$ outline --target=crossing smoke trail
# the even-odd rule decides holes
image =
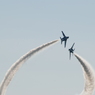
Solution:
[[[82,66],[83,72],[84,73],[85,85],[84,89],[80,95],[92,95],[94,91],[95,87],[95,73],[93,69],[89,63],[80,56],[79,55],[75,53],[74,56],[75,54],[75,56],[79,61]]]
[[[7,72],[0,86],[0,95],[5,95],[6,90],[8,86],[14,75],[21,66],[21,65],[27,61],[31,56],[38,52],[51,45],[57,42],[59,40],[55,40],[55,41],[50,42],[36,48],[30,51],[24,55],[11,66]]]

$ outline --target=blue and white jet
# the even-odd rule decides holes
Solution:
[[[66,47],[67,40],[69,37],[70,36],[65,36],[64,32],[62,31],[61,31],[63,35],[63,38],[60,37],[61,41],[61,45],[64,40],[65,42],[64,43],[64,47]]]
[[[73,49],[75,43],[74,42],[72,46],[69,50],[69,57],[71,60],[71,52],[73,54],[75,49]]]

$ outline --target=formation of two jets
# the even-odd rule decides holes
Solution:
[[[61,45],[64,40],[64,47],[66,47],[67,40],[69,37],[70,36],[65,36],[64,32],[62,31],[61,31],[63,35],[63,38],[60,37],[61,41]],[[75,43],[74,42],[72,46],[69,50],[70,56],[71,59],[71,52],[73,54],[75,49],[73,49]]]

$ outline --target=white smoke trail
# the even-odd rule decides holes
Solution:
[[[95,73],[93,69],[89,63],[80,56],[79,55],[75,53],[74,56],[75,54],[75,56],[79,61],[82,66],[83,71],[84,75],[85,82],[85,86],[81,94],[79,95],[92,95],[94,91],[95,87]]]
[[[31,56],[45,48],[57,42],[59,40],[55,40],[55,41],[50,42],[36,48],[30,51],[24,55],[11,66],[7,72],[2,82],[1,81],[0,90],[0,95],[5,95],[6,90],[8,86],[14,75],[21,66],[21,65],[27,61]]]

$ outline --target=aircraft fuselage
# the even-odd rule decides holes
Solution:
[[[69,48],[70,53],[73,53],[74,51],[75,50],[71,48],[70,50]]]
[[[64,37],[60,39],[63,41],[65,41],[70,37]]]

